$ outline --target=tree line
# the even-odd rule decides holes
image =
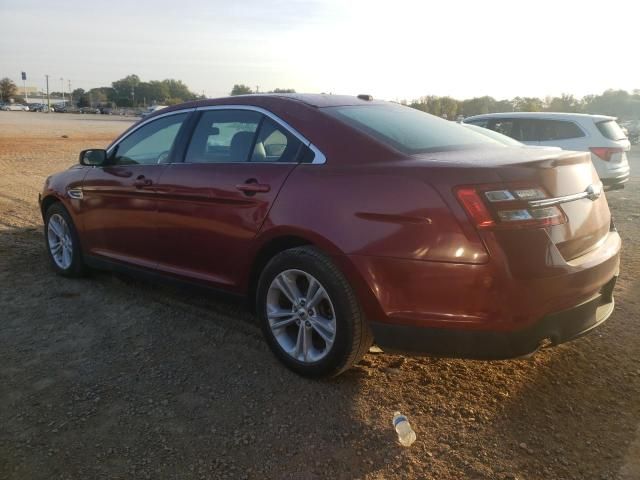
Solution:
[[[113,82],[108,86],[100,87],[87,90],[77,88],[71,92],[71,100],[80,107],[103,105],[109,105],[121,107],[137,107],[156,104],[171,105],[197,99],[202,97],[190,90],[182,81],[173,79],[142,81],[138,75],[132,74]],[[21,102],[25,100],[18,96],[18,88],[12,80],[6,77],[0,80],[0,96],[4,102],[12,98],[17,101]],[[63,97],[63,92],[51,92],[52,97]]]
[[[568,112],[611,115],[623,119],[640,119],[640,89],[631,91],[609,89],[599,95],[590,95],[580,98],[570,94],[563,94],[558,97],[520,97],[498,100],[490,96],[475,97],[470,99],[460,100],[447,96],[424,96],[414,100],[400,102],[406,105],[431,114],[451,119],[495,112],[526,111],[538,112],[543,111]],[[171,105],[204,97],[191,91],[182,81],[173,79],[142,81],[138,75],[133,74],[112,82],[110,86],[94,88],[87,91],[79,87],[72,92],[72,99],[79,107],[101,105],[114,105],[120,107],[137,107],[156,104]],[[3,102],[13,98],[17,101],[24,101],[17,97],[18,90],[14,82],[8,78],[2,78],[0,82],[0,96]],[[245,84],[235,84],[229,94],[236,95],[257,93]],[[296,93],[292,88],[277,88],[265,93]],[[59,91],[57,97],[62,95]]]
[[[640,119],[640,88],[630,93],[624,90],[616,90],[610,89],[599,95],[588,95],[580,99],[570,94],[563,94],[558,97],[547,97],[543,99],[536,97],[518,97],[508,100],[498,100],[489,96],[477,97],[464,100],[459,100],[446,96],[425,96],[415,100],[400,102],[413,108],[450,119],[454,119],[460,115],[466,117],[480,114],[517,111],[540,112],[544,111],[611,115],[623,119]]]

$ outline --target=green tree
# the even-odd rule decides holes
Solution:
[[[17,88],[14,82],[10,78],[5,77],[0,80],[0,95],[1,99],[5,101],[9,101],[9,99],[17,94]]]
[[[495,102],[493,98],[489,96],[485,96],[483,97],[477,97],[469,99],[462,101],[461,109],[461,113],[465,116],[470,116],[490,113],[491,107]]]
[[[455,120],[458,110],[459,102],[455,99],[451,97],[446,96],[440,98],[440,116],[445,117],[450,120]]]
[[[197,95],[190,91],[186,85],[182,81],[173,79],[166,79],[161,82],[168,89],[168,98],[179,101],[177,103],[195,99]]]
[[[250,87],[247,86],[243,84],[235,84],[233,87],[232,91],[230,93],[231,96],[250,94],[254,93],[253,92]]]
[[[296,93],[295,89],[283,89],[277,88],[273,90],[268,92],[269,93],[281,94],[292,93]]]
[[[515,97],[513,100],[513,106],[516,111],[531,112],[539,112],[543,110],[545,105],[543,101],[539,98],[535,97]]]
[[[132,74],[122,79],[112,82],[112,87],[114,91],[114,95],[113,100],[120,106],[134,106],[138,99],[135,90],[140,83],[140,79],[136,74]]]
[[[569,94],[563,94],[559,97],[554,97],[548,101],[548,105],[547,110],[554,112],[577,112],[581,111],[582,106],[580,101],[576,99],[573,95]]]

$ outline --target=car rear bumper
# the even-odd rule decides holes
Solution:
[[[593,298],[571,308],[547,315],[538,322],[524,329],[510,332],[480,331],[469,331],[457,329],[435,328],[423,328],[412,326],[370,322],[376,343],[386,351],[420,354],[426,354],[488,360],[513,358],[528,355],[543,347],[560,344],[572,340],[589,332],[606,321],[614,310],[613,290],[617,277],[614,276]]]
[[[625,184],[629,181],[630,174],[628,170],[625,174],[620,175],[616,177],[609,177],[601,178],[601,180],[605,190],[612,190],[623,189]]]
[[[523,355],[536,350],[542,342],[561,343],[581,334],[605,320],[614,308],[610,292],[619,272],[620,237],[613,227],[595,248],[576,258],[566,261],[553,244],[539,250],[531,245],[542,242],[532,230],[525,234],[533,243],[520,242],[512,251],[495,252],[492,260],[485,264],[463,264],[406,260],[390,258],[349,255],[348,274],[379,344],[393,350],[479,358],[505,358]],[[547,235],[543,230],[536,233],[542,238]]]

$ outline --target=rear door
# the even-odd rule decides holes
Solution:
[[[174,154],[173,145],[189,113],[182,112],[161,117],[144,124],[126,136],[111,150],[112,158],[107,166],[91,168],[84,179],[83,188],[82,219],[84,230],[85,250],[90,254],[103,256],[147,267],[156,266],[156,245],[157,183]]]
[[[306,147],[301,140],[276,121],[255,110],[237,107],[214,107],[200,111],[189,144],[184,146],[184,161],[169,165],[158,186],[159,200],[158,232],[159,268],[170,273],[210,282],[227,289],[234,289],[240,284],[248,263],[253,241],[289,173],[293,170]]]

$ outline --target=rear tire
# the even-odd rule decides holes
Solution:
[[[58,202],[51,205],[47,210],[45,214],[45,225],[44,232],[48,255],[55,271],[61,275],[71,277],[78,277],[83,275],[85,271],[79,239],[76,228],[70,215],[66,209],[61,203]]]
[[[314,247],[306,246],[283,251],[272,258],[261,273],[258,283],[256,303],[258,317],[265,339],[276,356],[290,369],[304,376],[317,377],[335,376],[343,372],[359,361],[373,343],[373,337],[353,290],[342,273],[330,259]]]

